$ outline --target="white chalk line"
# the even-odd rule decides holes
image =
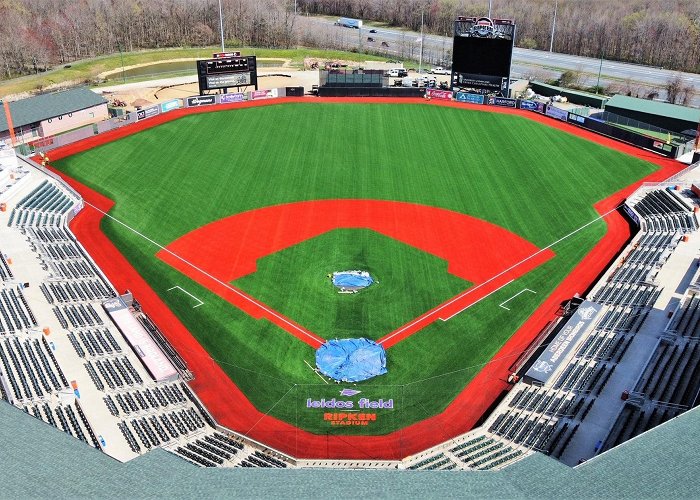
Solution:
[[[187,291],[186,290],[179,286],[174,286],[170,288],[166,291],[171,291],[175,289],[178,289],[189,296],[200,303],[196,305],[192,307],[195,308],[202,306],[205,303]]]
[[[454,313],[448,317],[443,319],[444,318],[438,318],[442,321],[445,322],[469,308],[477,304],[491,295],[497,292],[513,282],[515,280],[511,278],[511,280],[485,295],[474,302]]]
[[[523,293],[528,292],[533,293],[531,294],[536,294],[536,292],[530,289],[526,288],[525,288],[508,299],[500,304],[499,303],[499,307],[509,311],[511,310],[503,305],[507,303]]]
[[[300,333],[311,339],[316,343],[319,343],[318,339],[291,322],[265,306],[247,296],[229,284],[220,280],[214,276],[197,266],[183,258],[147,236],[92,204],[86,201],[85,202],[86,205],[91,207],[105,216],[128,229],[135,234],[154,245],[163,251],[171,255],[196,271],[218,283],[247,301],[255,305]]]
[[[328,385],[329,383],[318,371],[318,370],[314,368],[304,359],[304,363],[306,363],[309,368],[315,373]]]
[[[533,253],[481,283],[469,289],[431,311],[430,315],[437,313],[463,297],[477,290],[530,260],[542,253],[576,234],[591,225],[603,219],[613,212],[620,208],[625,203],[622,203],[595,218],[564,236]],[[377,343],[381,344],[400,334],[407,329],[411,328],[416,323],[425,319],[425,316],[421,316],[402,327]],[[460,313],[472,306],[470,305],[457,313]],[[448,318],[442,321],[446,321],[455,316],[455,313]]]

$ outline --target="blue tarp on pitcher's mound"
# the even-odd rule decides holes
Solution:
[[[383,347],[375,342],[364,338],[357,339],[338,339],[327,341],[316,352],[316,365],[321,373],[335,380],[347,382],[356,382],[365,380],[387,372],[385,351]]]
[[[348,287],[363,288],[368,286],[373,283],[373,279],[368,275],[364,275],[349,273],[335,273],[332,280],[334,285],[337,287]]]

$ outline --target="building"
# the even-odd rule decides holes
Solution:
[[[692,108],[679,105],[620,95],[615,95],[605,104],[605,111],[674,132],[692,136],[697,128],[700,121],[700,109]]]
[[[9,103],[12,124],[17,142],[22,143],[28,142],[37,138],[55,135],[89,124],[98,122],[108,118],[107,101],[101,96],[86,88],[78,88],[64,91],[39,95]],[[5,114],[0,112],[0,142],[9,143],[10,137],[9,128]]]

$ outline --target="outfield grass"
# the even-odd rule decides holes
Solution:
[[[316,199],[357,198],[405,201],[449,209],[491,221],[543,247],[598,217],[592,204],[654,171],[657,167],[520,117],[423,105],[306,103],[277,105],[190,116],[57,162],[57,167],[117,201],[111,214],[163,245],[211,221],[248,210],[283,203]],[[359,385],[371,394],[400,396],[401,404],[372,426],[341,429],[336,432],[381,434],[420,420],[444,408],[604,234],[606,225],[598,221],[553,248],[556,257],[447,322],[438,321],[387,351],[388,374]],[[331,392],[303,362],[314,362],[314,350],[266,321],[255,321],[153,256],[158,249],[107,218],[103,223],[105,232],[259,409],[315,432],[328,432],[326,424],[303,407],[308,397],[323,397]],[[307,295],[291,293],[274,279],[280,259],[288,259],[283,251],[269,262],[259,262],[269,276],[250,286],[272,303],[298,308],[319,324],[335,321],[326,306],[314,308]],[[316,250],[289,254],[301,269],[312,256],[316,267],[343,242],[343,231],[332,231]],[[371,267],[381,277],[393,266],[404,273],[398,282],[405,283],[412,271],[404,261],[382,263],[381,255]],[[195,310],[184,295],[164,292],[176,283],[206,302]],[[518,295],[508,312],[497,305],[525,287],[538,293]]]

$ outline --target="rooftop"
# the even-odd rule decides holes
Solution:
[[[77,88],[58,92],[43,94],[16,101],[9,103],[12,121],[15,128],[29,125],[47,119],[99,105],[107,102],[103,97],[86,88]],[[4,112],[0,112],[0,132],[8,131],[8,125]]]
[[[700,121],[700,109],[662,102],[638,98],[622,95],[615,95],[607,102],[606,107],[612,106],[642,113],[669,117],[670,118],[692,122],[696,123]]]

